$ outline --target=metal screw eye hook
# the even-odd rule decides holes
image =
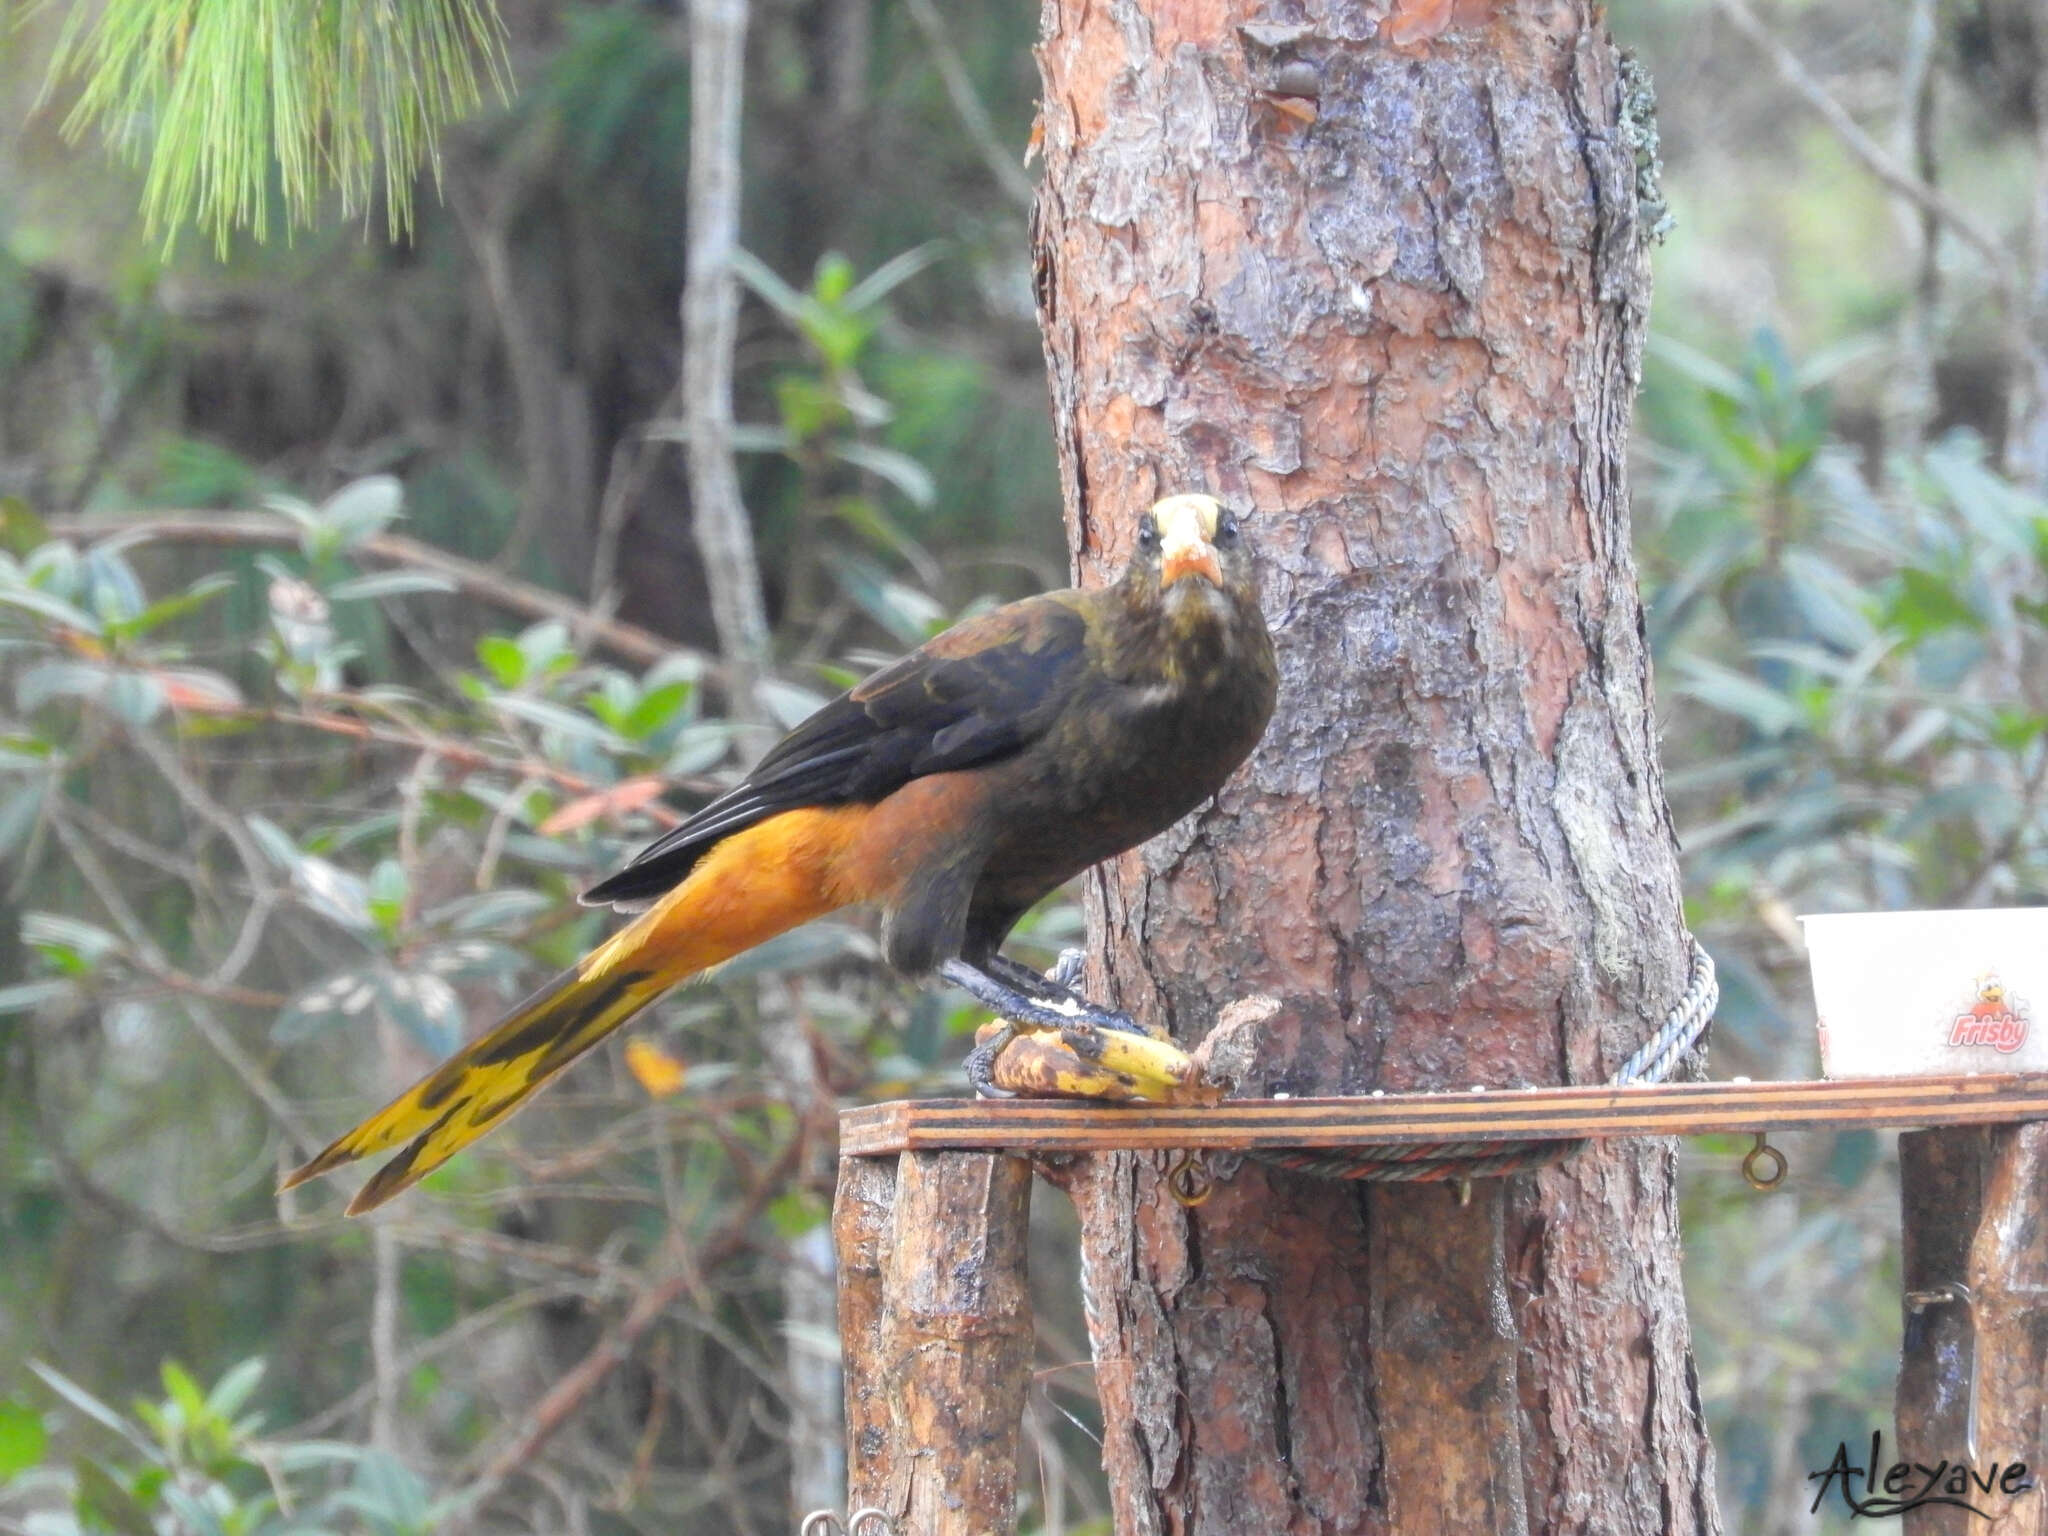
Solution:
[[[1780,1186],[1789,1170],[1789,1162],[1783,1153],[1768,1142],[1766,1131],[1754,1132],[1754,1144],[1742,1160],[1741,1171],[1746,1181],[1756,1190],[1766,1192],[1774,1190]],[[1773,1170],[1767,1175],[1759,1171],[1760,1166],[1767,1163]]]
[[[1214,1193],[1216,1181],[1208,1163],[1206,1149],[1180,1152],[1167,1171],[1166,1180],[1170,1195],[1183,1208],[1192,1209],[1203,1205]]]
[[[799,1536],[898,1536],[896,1528],[882,1509],[870,1506],[856,1511],[843,1523],[835,1511],[828,1509],[817,1510],[806,1516],[800,1527]]]

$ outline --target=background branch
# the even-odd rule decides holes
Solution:
[[[727,1211],[716,1234],[694,1250],[679,1229],[671,1228],[665,1271],[639,1292],[622,1320],[548,1390],[522,1424],[484,1464],[470,1491],[472,1511],[482,1505],[513,1475],[529,1464],[620,1364],[630,1358],[637,1342],[685,1292],[703,1287],[703,1277],[745,1247],[748,1229],[800,1161],[807,1139],[801,1133],[790,1138],[750,1190]]]
[[[747,13],[746,0],[693,0],[690,9],[692,116],[689,184],[687,277],[682,300],[684,419],[687,425],[693,531],[703,562],[721,649],[732,672],[735,712],[749,717],[758,709],[753,690],[769,655],[769,636],[750,524],[741,497],[733,446],[732,379],[739,296],[729,262],[737,243],[741,181],[739,154]]]
[[[994,179],[1010,200],[1028,211],[1036,192],[1032,180],[1023,170],[1021,152],[1005,149],[932,0],[906,0],[906,7],[925,42],[929,56],[942,81],[948,97],[974,145]]]
[[[1904,213],[1919,252],[1914,281],[1902,308],[1898,329],[1898,360],[1880,402],[1885,421],[1886,449],[1909,454],[1920,450],[1937,408],[1935,366],[1941,219],[1925,206],[1911,203]],[[1935,188],[1938,174],[1934,132],[1936,0],[1913,0],[1908,14],[1906,45],[1899,72],[1899,128],[1895,137],[1899,159],[1909,161],[1922,184]]]
[[[555,619],[567,624],[572,632],[626,660],[646,666],[680,653],[698,658],[708,679],[724,679],[724,670],[716,660],[638,626],[602,614],[571,598],[406,536],[381,533],[352,545],[351,556],[384,565],[414,567],[446,577],[459,591],[513,613],[536,620]],[[287,518],[259,512],[179,511],[66,515],[49,518],[46,526],[53,535],[81,539],[140,533],[145,540],[202,545],[299,548],[303,531]]]
[[[1781,77],[1836,134],[1853,157],[1895,193],[1941,220],[1987,259],[1989,277],[2003,302],[2015,306],[2021,294],[2012,256],[2000,240],[1963,209],[1908,170],[1871,137],[1809,71],[1795,53],[1764,24],[1744,0],[1714,0],[1718,8],[1739,33],[1771,61]]]

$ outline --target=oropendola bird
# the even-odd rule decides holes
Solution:
[[[1036,902],[1077,873],[1162,831],[1219,789],[1260,738],[1274,706],[1278,671],[1237,520],[1210,496],[1177,494],[1151,507],[1139,526],[1136,555],[1115,585],[1033,596],[960,622],[819,710],[776,745],[743,781],[709,803],[583,897],[641,915],[472,1044],[284,1179],[286,1189],[360,1158],[405,1144],[348,1205],[354,1215],[394,1197],[491,1129],[553,1077],[671,987],[785,931],[843,906],[869,901],[882,908],[884,955],[907,976],[941,975],[1011,1020],[1138,1030],[1128,1016],[1089,1005],[998,951],[1013,925]],[[998,1035],[969,1058],[969,1079],[990,1093],[989,1064],[1008,1036]]]

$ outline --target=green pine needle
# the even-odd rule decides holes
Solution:
[[[273,164],[290,223],[310,226],[322,187],[333,185],[348,216],[368,206],[380,162],[391,234],[400,239],[411,230],[414,180],[423,168],[438,176],[441,129],[479,108],[486,83],[502,98],[510,89],[503,28],[493,0],[106,0],[100,7],[77,6],[61,33],[45,93],[62,81],[77,80],[80,94],[64,125],[74,139],[97,122],[119,152],[148,166],[143,205],[146,227],[170,246],[187,219],[210,231],[223,254],[236,227],[267,239]]]

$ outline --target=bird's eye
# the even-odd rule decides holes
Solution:
[[[1220,520],[1215,541],[1222,544],[1233,544],[1237,541],[1240,531],[1237,519],[1232,515],[1227,514]]]
[[[1138,534],[1138,544],[1141,549],[1149,551],[1157,546],[1159,537],[1156,526],[1149,518],[1142,522]]]

